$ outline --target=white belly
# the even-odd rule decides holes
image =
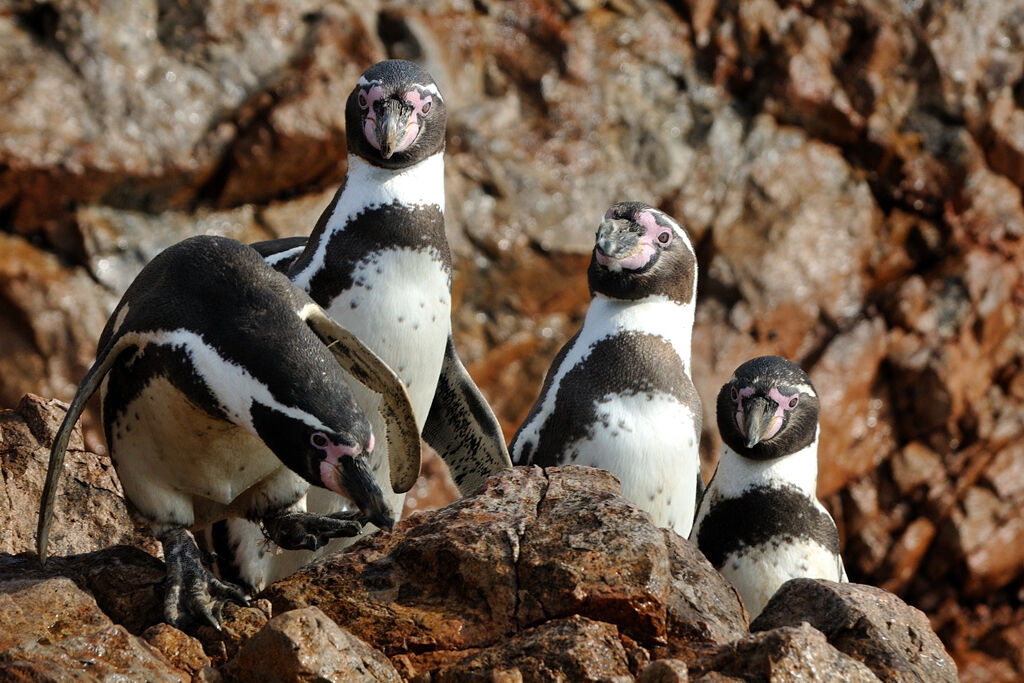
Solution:
[[[566,452],[577,454],[573,464],[593,466],[610,471],[621,480],[623,496],[650,514],[655,524],[661,527],[670,528],[683,537],[689,534],[694,514],[698,468],[698,446],[695,440],[694,417],[689,409],[671,396],[641,393],[636,395],[614,396],[596,403],[597,422],[591,426],[592,435],[573,443]]]
[[[770,542],[729,554],[719,571],[737,590],[753,621],[760,613],[774,594],[786,581],[796,578],[824,579],[834,581],[843,581],[836,556],[815,542],[804,539],[786,540],[778,544]]]
[[[440,373],[450,326],[451,297],[448,288],[448,279],[439,262],[426,253],[409,249],[396,249],[378,255],[374,263],[359,265],[353,276],[354,286],[332,301],[327,310],[331,317],[355,334],[387,363],[406,383],[418,426],[421,431],[428,414]],[[373,432],[377,436],[375,449],[368,461],[396,518],[401,515],[406,494],[390,490],[390,470],[385,437],[386,427],[377,409],[380,397],[354,381],[351,386],[357,402],[369,418]],[[345,501],[325,489],[311,488],[307,500],[307,510],[323,514],[346,508]],[[337,539],[328,546],[329,553],[350,544],[353,539]],[[282,559],[282,572],[289,571]]]
[[[160,524],[176,524],[188,527],[199,526],[227,517],[229,512],[243,514],[252,505],[260,506],[259,498],[296,498],[308,485],[299,476],[293,473],[254,435],[232,423],[212,417],[189,402],[185,395],[164,378],[154,378],[140,395],[128,405],[111,426],[109,448],[126,495],[142,514]]]

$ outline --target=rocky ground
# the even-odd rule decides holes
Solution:
[[[838,521],[851,580],[884,588],[924,611],[967,680],[1014,681],[1024,676],[1024,214],[1024,2],[776,0],[421,2],[98,2],[0,1],[0,396],[4,439],[0,552],[31,548],[34,475],[23,459],[42,457],[39,415],[52,408],[27,393],[68,400],[89,363],[107,313],[141,264],[166,245],[198,232],[248,239],[307,233],[344,172],[343,100],[363,68],[387,55],[419,60],[436,76],[448,103],[447,224],[457,261],[455,329],[458,348],[511,434],[530,405],[553,354],[579,323],[587,302],[584,270],[596,221],[613,201],[643,198],[679,218],[695,240],[700,268],[693,376],[705,403],[705,476],[711,475],[717,444],[711,407],[716,390],[740,362],[760,353],[784,354],[809,369],[823,404],[820,494]],[[147,545],[121,513],[90,507],[95,499],[118,496],[116,477],[95,455],[104,449],[91,419],[71,465],[79,482],[61,495],[79,509],[78,525],[100,515],[116,535],[92,535],[93,542]],[[631,676],[641,671],[623,622],[588,612],[567,622],[560,611],[540,627],[567,643],[586,631],[608,647],[621,643]],[[827,639],[799,629],[717,642],[734,652],[815,651],[854,671],[828,651],[837,638],[813,624]],[[505,656],[481,639],[472,658],[437,662],[456,677]],[[692,675],[739,675],[703,657],[686,659]],[[529,620],[516,623],[509,647],[531,648]],[[299,629],[324,617],[305,611],[279,630]],[[398,650],[342,623],[396,662]],[[628,635],[647,653],[657,637]],[[416,656],[441,649],[410,644]]]
[[[690,542],[652,524],[649,517],[622,498],[614,476],[592,468],[518,468],[492,478],[479,492],[440,510],[412,513],[390,533],[374,534],[350,549],[268,587],[249,607],[228,607],[221,632],[204,625],[187,634],[162,622],[163,565],[149,553],[121,542],[147,542],[144,532],[134,537],[122,502],[110,486],[110,463],[74,444],[54,528],[54,542],[63,552],[41,568],[33,552],[0,555],[0,680],[61,681],[78,672],[103,681],[116,674],[149,681],[413,680],[418,681],[685,681],[837,679],[847,681],[957,681],[956,666],[922,612],[878,587],[807,580],[790,582],[751,624],[735,592]],[[0,422],[5,461],[19,462],[27,475],[23,490],[37,497],[48,448],[65,408],[30,396]],[[81,489],[89,489],[91,514],[81,515]],[[97,464],[89,472],[81,466],[86,458]]]

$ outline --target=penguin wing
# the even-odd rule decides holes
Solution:
[[[386,432],[392,487],[395,492],[403,493],[412,488],[418,477],[420,469],[420,449],[419,432],[405,384],[379,357],[353,334],[339,325],[319,306],[308,302],[301,311],[300,316],[317,336],[324,342],[343,368],[357,380],[371,390],[382,396],[378,409],[387,426]]]
[[[54,505],[66,450],[72,433],[88,401],[98,388],[116,360],[123,346],[127,345],[121,337],[115,337],[108,342],[86,374],[76,391],[68,410],[56,434],[51,449],[47,469],[47,474],[41,498],[37,529],[37,551],[40,563],[45,563],[47,555],[48,536],[52,525]]]
[[[307,237],[296,236],[256,242],[248,245],[253,249],[270,265],[279,272],[286,273],[294,260],[303,252],[307,242]]]
[[[466,495],[474,492],[486,478],[499,471],[512,466],[501,428],[491,408],[458,357],[452,337],[449,333],[441,372],[430,409],[422,433],[423,438],[444,459],[461,494]]]

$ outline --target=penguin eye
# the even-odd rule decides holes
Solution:
[[[730,396],[733,401],[737,401],[739,397],[738,391],[737,390],[735,386],[731,386],[730,389]]]
[[[792,409],[798,404],[799,396],[795,396],[789,400],[789,409]]]
[[[316,432],[310,436],[310,440],[311,444],[315,447],[319,449],[323,449],[327,447],[329,442],[327,436],[322,432]]]
[[[422,114],[425,115],[430,111],[432,103],[429,99],[423,103],[421,111]]]
[[[359,106],[364,109],[368,107],[366,96],[364,92],[360,91],[358,94],[357,99]]]
[[[658,235],[658,240],[662,245],[666,245],[670,242],[671,238],[671,234],[667,231],[665,231]]]

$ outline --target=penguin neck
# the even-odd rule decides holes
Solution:
[[[445,202],[444,189],[444,155],[441,151],[413,165],[399,169],[388,169],[372,165],[355,154],[348,154],[348,170],[345,182],[325,232],[329,234],[344,229],[351,219],[362,212],[395,203],[408,207],[427,206],[437,206],[443,214]]]
[[[784,485],[796,487],[810,498],[816,499],[818,437],[820,429],[816,429],[815,438],[810,444],[797,452],[769,460],[755,460],[741,456],[724,443],[715,478],[715,485],[723,497],[730,498],[739,497],[744,491],[756,487],[768,487],[777,488]]]
[[[444,155],[443,150],[413,165],[399,169],[388,169],[374,166],[355,154],[348,154],[348,169],[345,181],[327,211],[330,215],[312,234],[297,271],[289,275],[298,287],[308,290],[310,281],[316,272],[325,267],[328,244],[336,237],[344,233],[355,218],[386,206],[397,205],[411,209],[433,207],[441,217],[441,221],[429,221],[421,227],[425,231],[437,231],[439,240],[445,239],[443,215],[445,206],[444,183]]]
[[[673,346],[688,371],[689,371],[694,320],[694,303],[681,304],[664,296],[656,295],[634,300],[615,299],[595,291],[585,319],[584,326],[604,327],[607,334],[615,334],[626,331],[637,331],[664,338]]]

